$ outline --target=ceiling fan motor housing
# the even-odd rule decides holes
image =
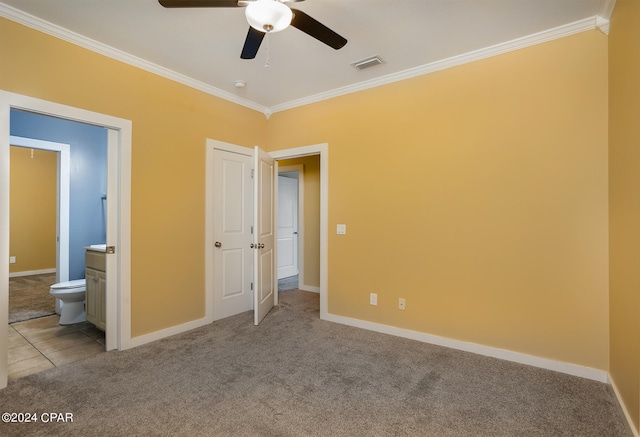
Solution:
[[[276,0],[257,0],[250,3],[246,6],[245,12],[247,20],[251,27],[259,31],[267,33],[279,32],[287,28],[291,23],[293,16],[292,10],[284,4]]]

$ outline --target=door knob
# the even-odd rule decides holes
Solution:
[[[258,248],[262,249],[263,248],[265,247],[264,243],[260,243],[259,245],[258,243]]]
[[[257,245],[253,243],[251,243],[250,248],[255,249],[253,248],[257,248]]]
[[[222,245],[222,243],[218,241],[216,241],[214,245],[216,248],[220,248]]]

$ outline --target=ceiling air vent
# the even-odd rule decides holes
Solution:
[[[371,57],[358,61],[355,62],[350,65],[354,66],[357,69],[361,70],[378,65],[382,64],[383,62],[382,60],[378,55]]]

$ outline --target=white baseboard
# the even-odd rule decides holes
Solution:
[[[212,323],[207,317],[202,318],[179,325],[173,326],[162,330],[131,338],[131,339],[127,344],[122,347],[122,350],[128,349],[165,338],[191,330]]]
[[[19,272],[9,273],[9,278],[16,277],[30,276],[34,275],[52,273],[56,273],[56,268],[51,268],[53,269],[48,269],[36,270]]]
[[[560,372],[609,384],[609,377],[607,372],[601,370],[564,362],[542,358],[530,355],[473,343],[446,338],[411,330],[330,314],[325,314],[323,320],[329,321],[382,333],[419,341],[426,343],[442,346],[518,363]]]
[[[636,429],[634,424],[624,402],[616,385],[614,380],[610,377],[610,382],[615,394],[619,404],[624,414],[627,421],[628,426],[634,437],[640,437],[639,429]]]
[[[300,290],[305,291],[316,293],[320,293],[320,287],[311,286],[307,285],[299,285],[299,287],[298,287]]]

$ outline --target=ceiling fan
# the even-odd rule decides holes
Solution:
[[[297,28],[305,33],[336,50],[340,49],[347,43],[346,39],[305,13],[296,9],[291,8],[285,3],[303,1],[305,0],[159,0],[160,4],[166,8],[222,7],[245,7],[245,15],[250,26],[241,54],[241,59],[254,59],[266,33],[278,32],[285,29],[290,25]]]

